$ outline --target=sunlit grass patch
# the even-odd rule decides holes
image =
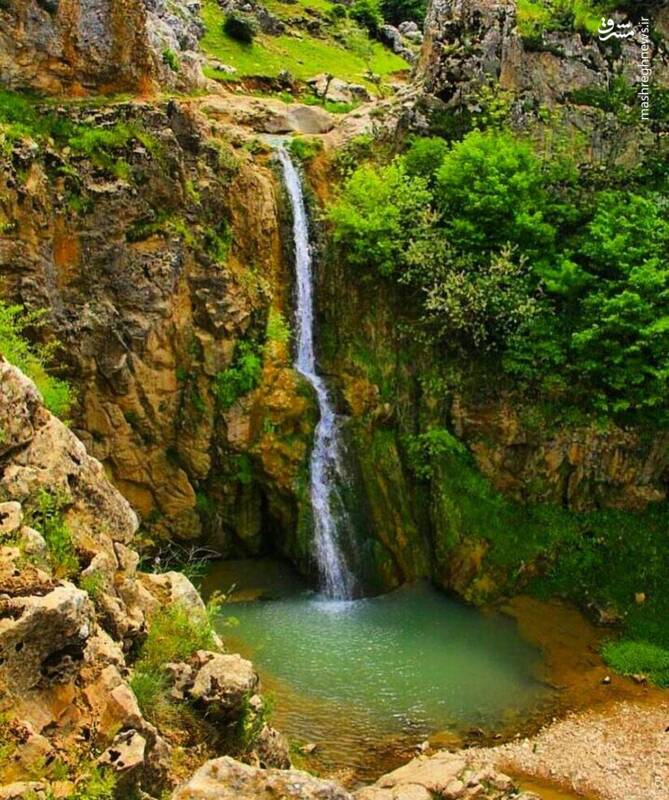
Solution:
[[[220,8],[212,2],[205,2],[202,13],[207,30],[202,40],[203,50],[211,57],[236,68],[237,72],[232,75],[221,74],[210,67],[205,67],[205,74],[212,79],[225,80],[251,76],[277,77],[281,71],[287,71],[300,80],[306,80],[320,73],[330,73],[346,81],[371,85],[365,77],[369,71],[381,76],[409,69],[407,63],[377,42],[368,42],[368,54],[355,52],[330,41],[305,35],[301,38],[288,35],[275,36],[259,35],[252,44],[239,43],[226,35],[222,27],[224,15]]]

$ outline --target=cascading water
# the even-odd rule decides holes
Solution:
[[[312,262],[307,216],[300,177],[285,148],[280,145],[278,152],[293,213],[293,226],[297,288],[296,318],[297,340],[295,367],[315,389],[320,416],[315,432],[310,467],[310,494],[314,520],[314,537],[315,555],[321,577],[321,588],[328,596],[338,598],[351,598],[354,586],[354,579],[339,545],[339,531],[350,522],[338,495],[338,486],[344,484],[345,476],[341,455],[342,451],[337,417],[323,379],[317,374],[314,344],[314,308]],[[337,520],[332,510],[336,506],[339,512]]]

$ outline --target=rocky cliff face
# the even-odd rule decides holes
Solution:
[[[10,88],[30,88],[46,94],[67,95],[129,91],[150,91],[159,85],[191,86],[204,83],[196,53],[197,41],[203,30],[197,12],[198,4],[154,2],[146,3],[142,0],[96,0],[89,2],[74,0],[11,0],[0,9],[0,82]]]
[[[102,110],[68,109],[65,117],[107,131],[124,131],[121,145],[88,155],[77,154],[62,146],[35,147],[25,140],[16,142],[2,169],[4,227],[1,273],[4,299],[48,310],[44,335],[54,336],[62,343],[58,358],[66,362],[78,396],[72,414],[74,428],[149,527],[186,540],[206,536],[221,551],[257,552],[271,535],[282,541],[296,530],[301,473],[305,467],[314,420],[312,399],[291,367],[287,341],[267,338],[269,317],[278,322],[290,317],[291,280],[282,247],[279,186],[265,148],[251,156],[247,138],[182,104],[118,105]],[[250,384],[223,404],[217,398],[220,378],[243,352],[251,352],[258,365]]]

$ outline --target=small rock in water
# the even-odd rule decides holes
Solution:
[[[311,755],[318,749],[318,745],[314,743],[307,743],[300,748],[301,752],[306,755]]]

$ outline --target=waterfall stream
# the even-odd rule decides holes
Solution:
[[[315,431],[310,466],[310,495],[314,521],[314,552],[321,579],[321,588],[328,596],[336,598],[351,598],[354,586],[354,579],[339,545],[339,533],[350,523],[337,488],[345,482],[345,472],[342,460],[342,446],[337,416],[323,378],[317,374],[314,344],[314,310],[313,265],[309,238],[308,221],[300,176],[284,146],[279,146],[278,152],[293,213],[293,227],[297,292],[296,309],[297,346],[294,366],[302,374],[315,390],[320,417]],[[334,508],[338,511],[335,519]]]

